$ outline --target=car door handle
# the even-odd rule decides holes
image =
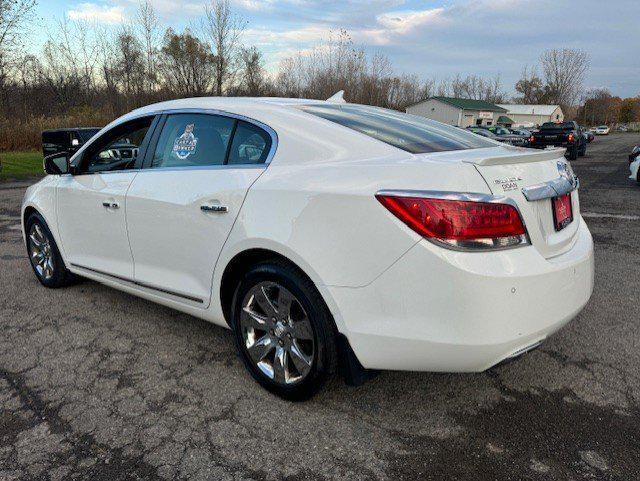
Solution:
[[[102,202],[103,207],[110,209],[117,209],[119,208],[119,204],[116,202],[115,202],[106,201]]]
[[[200,209],[205,212],[225,213],[228,212],[228,207],[223,205],[213,205],[205,204],[200,206]]]

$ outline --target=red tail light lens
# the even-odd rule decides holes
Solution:
[[[568,136],[568,140],[569,142],[573,142],[574,141],[574,137],[573,133],[569,133]]]
[[[532,136],[530,136],[529,141],[530,143],[534,143],[535,142],[535,138],[532,134]]]
[[[516,208],[511,204],[401,196],[380,194],[375,197],[391,212],[414,231],[426,238],[453,247],[472,249],[485,249],[511,247],[528,244],[528,239],[524,225]]]

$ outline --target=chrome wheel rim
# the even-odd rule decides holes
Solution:
[[[315,342],[312,325],[301,303],[289,290],[274,282],[261,282],[250,289],[243,298],[240,322],[240,326],[246,352],[250,360],[261,373],[274,382],[283,385],[290,385],[302,381],[310,372],[314,362]]]
[[[30,259],[39,277],[46,280],[50,279],[53,275],[54,271],[54,262],[51,244],[39,223],[34,223],[30,229],[29,234]]]

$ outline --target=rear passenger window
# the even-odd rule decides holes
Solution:
[[[268,133],[259,127],[244,121],[238,121],[238,123],[229,154],[228,164],[257,164],[264,163],[270,151],[272,142],[271,137]]]
[[[212,166],[224,164],[228,146],[235,122],[233,118],[204,114],[176,114],[168,116],[164,125],[151,162],[151,168]]]

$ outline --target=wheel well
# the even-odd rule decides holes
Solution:
[[[261,249],[258,248],[246,250],[238,254],[227,264],[221,280],[220,294],[222,310],[227,324],[231,327],[231,313],[233,298],[237,287],[243,275],[253,266],[259,263],[268,261],[277,260],[287,263],[298,271],[304,276],[310,279],[308,275],[296,264],[286,257],[276,252],[266,249]]]
[[[23,224],[25,227],[25,240],[26,238],[26,223],[29,217],[34,213],[38,213],[38,212],[34,207],[30,206],[28,206],[27,208],[26,206],[23,216]]]

